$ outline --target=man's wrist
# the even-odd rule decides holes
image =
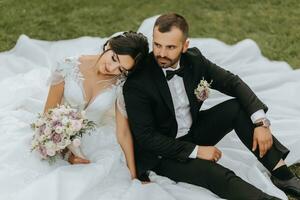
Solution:
[[[263,118],[259,120],[257,120],[254,124],[255,129],[257,127],[262,127],[269,128],[271,124],[270,120],[267,118]]]

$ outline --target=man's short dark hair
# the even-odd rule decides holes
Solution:
[[[171,31],[171,27],[175,27],[179,29],[183,32],[184,37],[186,38],[188,37],[189,27],[187,22],[185,18],[182,16],[178,14],[174,13],[167,13],[169,14],[164,14],[157,18],[154,27],[158,27],[158,30],[163,33]]]

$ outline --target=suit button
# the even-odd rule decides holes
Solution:
[[[158,159],[162,159],[162,156],[158,155],[160,156],[157,156]]]

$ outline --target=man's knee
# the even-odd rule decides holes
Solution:
[[[203,176],[204,174],[206,177],[208,185],[210,181],[216,182],[214,181],[216,181],[220,183],[225,183],[234,177],[236,177],[235,173],[231,170],[215,162],[206,160],[199,159],[195,159],[193,164],[195,168],[195,173],[199,175],[199,177]]]
[[[236,177],[235,173],[231,170],[227,168],[223,167],[223,166],[216,163],[212,162],[211,166],[207,169],[207,174],[210,176],[208,177],[212,177],[212,180],[218,180],[225,183],[229,181],[234,177]]]

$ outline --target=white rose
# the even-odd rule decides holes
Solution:
[[[69,106],[66,106],[63,110],[65,114],[68,114],[74,110],[74,109]]]
[[[57,148],[62,149],[66,148],[65,147],[65,140],[63,140],[56,144],[57,146]]]
[[[34,148],[37,146],[38,146],[39,143],[36,139],[36,138],[32,141],[31,145],[33,149]]]
[[[46,150],[47,154],[47,155],[52,156],[56,155],[55,154],[55,149],[48,149]]]
[[[47,141],[45,144],[45,148],[49,148],[49,149],[54,147],[56,145],[52,142],[54,141],[49,140],[51,141]]]
[[[71,128],[73,127],[70,127],[66,129],[66,133],[69,135],[73,135],[74,133],[73,129]]]
[[[63,117],[62,121],[61,121],[63,125],[66,125],[69,121],[70,120],[66,117]]]
[[[80,120],[73,120],[71,121],[72,127],[74,130],[74,131],[78,131],[82,128],[82,124]]]
[[[59,110],[58,109],[54,109],[52,113],[52,120],[53,118],[54,117],[59,117],[61,114]]]
[[[46,150],[47,154],[47,155],[52,156],[54,156],[56,152],[55,153],[56,146],[52,141],[48,141],[45,145]]]
[[[63,128],[61,126],[57,126],[55,129],[55,132],[60,134],[61,132],[62,134]]]
[[[61,111],[63,115],[64,113],[64,115],[69,114],[69,110],[65,108],[64,107]]]
[[[57,144],[57,146],[59,149],[63,149],[67,147],[65,146],[67,146],[72,143],[71,142],[69,139],[65,139],[63,140]]]
[[[53,121],[58,121],[59,118],[55,115],[52,115],[51,118]]]
[[[38,119],[35,124],[36,126],[40,126],[44,124],[44,121],[42,119]]]
[[[49,136],[50,135],[52,131],[51,131],[50,127],[47,126],[44,131],[44,135],[47,136]]]
[[[38,137],[38,141],[41,142],[43,142],[46,138],[46,136],[44,135],[42,135]]]
[[[75,147],[79,147],[81,143],[81,140],[79,138],[75,138],[72,142]]]

